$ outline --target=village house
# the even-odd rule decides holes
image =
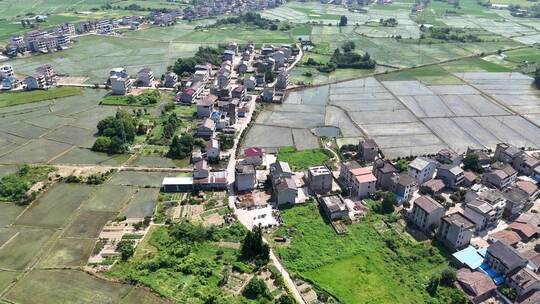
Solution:
[[[509,186],[516,180],[517,176],[517,172],[513,169],[511,165],[499,162],[492,165],[492,169],[488,172],[484,173],[482,176],[482,183],[489,186],[493,186],[498,188],[503,189]]]
[[[348,161],[350,162],[343,163],[340,170],[340,174],[339,178],[344,187],[347,191],[351,197],[358,198],[365,198],[371,196],[376,190],[376,178],[369,167],[362,167],[355,161]]]
[[[478,162],[479,166],[485,170],[486,169],[491,165],[492,160],[488,153],[482,150],[478,149],[473,149],[469,147],[465,155],[474,154],[478,157]]]
[[[375,159],[379,156],[380,150],[378,146],[374,140],[372,139],[367,139],[363,141],[361,141],[358,145],[358,151],[357,156],[359,160],[368,163],[375,161]]]
[[[516,158],[523,153],[523,151],[512,145],[505,143],[500,143],[496,145],[496,149],[494,155],[495,160],[504,163],[513,163],[514,159]]]
[[[319,201],[322,208],[330,221],[341,219],[348,215],[348,210],[346,205],[341,196],[337,195],[331,195],[325,196],[320,197]]]
[[[447,247],[454,251],[462,249],[466,247],[470,244],[470,240],[472,236],[475,225],[466,217],[462,213],[456,212],[458,213],[454,213],[446,215],[441,219],[441,223],[438,229],[437,234],[437,238],[443,242]]]
[[[393,176],[392,181],[391,191],[396,194],[398,203],[402,203],[409,200],[412,196],[413,192],[417,190],[417,184],[415,179],[404,173],[400,173]]]
[[[196,70],[191,77],[191,81],[193,82],[197,82],[197,81],[205,83],[209,80],[209,74],[208,70]]]
[[[506,204],[503,216],[507,219],[513,219],[519,216],[523,212],[529,209],[532,205],[529,194],[525,191],[517,186],[518,185],[514,185],[502,191],[502,197],[506,200]]]
[[[120,78],[129,78],[129,75],[126,69],[121,67],[117,67],[119,68],[114,68],[110,70],[109,75],[109,77],[116,76]]]
[[[206,160],[200,160],[194,164],[193,171],[193,178],[196,179],[201,179],[208,178],[209,174],[210,171]]]
[[[162,182],[161,189],[161,191],[166,192],[191,192],[193,189],[193,178],[188,176],[186,177],[165,177]]]
[[[188,88],[184,89],[181,93],[177,94],[176,99],[176,101],[181,103],[188,104],[192,104],[202,93],[204,89],[204,85],[201,81],[197,81],[191,83]]]
[[[287,162],[277,161],[269,166],[270,172],[269,177],[271,181],[272,185],[273,193],[273,199],[277,206],[285,204],[295,204],[298,191],[297,187],[293,179],[293,174]]]
[[[419,186],[427,181],[432,179],[435,172],[436,167],[436,163],[434,160],[424,157],[418,157],[408,164],[408,175],[415,179]]]
[[[217,84],[219,87],[220,88],[224,88],[228,86],[231,78],[231,73],[227,69],[221,68],[217,73],[217,77],[216,75],[217,80]]]
[[[200,118],[205,118],[210,117],[211,114],[214,110],[214,106],[218,100],[217,96],[211,94],[206,96],[205,96],[200,99],[196,101],[197,109],[197,117]]]
[[[279,50],[270,55],[270,56],[274,61],[276,66],[278,67],[282,67],[287,63],[288,59],[286,55],[283,51]]]
[[[270,86],[266,86],[264,89],[261,97],[262,101],[267,102],[272,102],[274,98],[274,87]]]
[[[436,159],[439,163],[443,164],[452,165],[458,165],[462,162],[463,158],[462,155],[460,155],[453,151],[448,149],[441,149],[436,155]]]
[[[216,125],[214,121],[208,118],[207,118],[197,125],[196,132],[196,136],[206,138],[212,138],[216,129]]]
[[[289,83],[289,75],[287,71],[282,71],[278,74],[275,85],[276,90],[285,90],[287,87]]]
[[[220,148],[219,141],[214,138],[210,138],[206,143],[206,155],[209,160],[216,160],[220,158]]]
[[[235,182],[236,190],[240,192],[249,191],[253,190],[256,187],[257,183],[256,175],[256,171],[253,165],[241,164],[237,164],[235,168]]]
[[[138,73],[137,82],[138,86],[147,87],[151,87],[153,84],[154,80],[155,80],[153,71],[149,68],[142,68]]]
[[[244,86],[242,85],[238,85],[232,91],[231,90],[232,98],[236,98],[240,100],[241,100],[245,99],[246,95],[246,90]]]
[[[441,219],[445,214],[445,210],[443,206],[439,203],[429,196],[424,195],[419,197],[413,202],[413,206],[408,216],[409,221],[413,223],[417,227],[424,232],[429,233],[434,229],[439,226]]]
[[[457,271],[456,279],[460,286],[466,294],[470,296],[473,303],[480,303],[488,299],[494,295],[497,289],[497,286],[489,276],[479,271],[472,271],[467,268],[462,268]]]
[[[21,85],[21,81],[17,79],[17,78],[13,76],[9,76],[9,77],[4,78],[1,83],[0,89],[3,90],[12,90],[16,89]]]
[[[261,86],[265,84],[265,74],[263,73],[259,73],[255,74],[256,87],[257,86]]]
[[[174,88],[177,86],[178,80],[178,76],[176,73],[172,72],[169,72],[165,74],[164,81],[164,87],[169,88]]]
[[[516,170],[521,174],[528,176],[529,176],[533,175],[534,171],[534,169],[540,166],[540,160],[525,153],[521,153],[521,154],[514,158],[513,162],[512,163],[512,167]]]
[[[249,62],[244,60],[242,60],[237,66],[236,68],[239,74],[242,74],[247,73],[249,66]]]
[[[440,179],[444,182],[446,187],[450,189],[456,189],[460,186],[463,181],[464,177],[464,172],[459,165],[445,164],[440,166],[437,170],[436,178]]]
[[[440,193],[445,187],[445,186],[444,182],[440,179],[431,179],[420,185],[419,189],[422,194],[426,194],[433,195],[437,193]]]
[[[0,66],[0,80],[4,79],[5,78],[14,76],[14,71],[11,65],[4,65]]]
[[[330,192],[332,189],[333,178],[332,173],[326,166],[316,166],[308,168],[306,178],[306,182],[310,190],[317,194],[322,194]]]
[[[477,177],[475,173],[470,171],[464,171],[464,180],[463,178],[462,186],[466,187],[470,187],[477,183]]]
[[[39,66],[36,68],[36,73],[38,73],[44,75],[45,81],[47,86],[51,86],[57,83],[57,74],[53,67],[48,64],[44,64]]]
[[[506,202],[502,200],[497,201],[497,203],[493,205],[485,201],[479,199],[475,199],[464,205],[464,215],[468,218],[475,223],[476,229],[477,231],[481,231],[489,227],[495,227],[499,222],[502,218]]]
[[[227,49],[223,51],[222,58],[225,61],[229,61],[233,62],[235,58],[237,52],[230,50]]]
[[[37,73],[35,73],[31,75],[26,77],[25,79],[26,85],[26,90],[44,89],[47,87],[45,77],[43,74]]]
[[[506,282],[508,286],[516,291],[519,296],[523,295],[529,292],[536,290],[540,290],[540,277],[535,272],[531,270],[527,267],[523,267],[523,268],[515,270],[507,276],[507,282]]]
[[[390,190],[392,186],[392,177],[397,173],[397,169],[394,166],[390,161],[381,159],[376,159],[373,165],[373,173],[376,178],[376,187],[385,190]]]
[[[510,273],[527,265],[527,260],[515,249],[511,247],[500,242],[496,242],[487,247],[487,252],[485,258],[485,262],[494,270],[501,275],[506,276]]]
[[[255,89],[257,85],[257,84],[256,80],[254,76],[249,76],[249,77],[244,79],[243,82],[243,84],[248,91],[256,90]]]
[[[120,77],[115,75],[110,77],[110,82],[113,96],[114,95],[124,95],[130,92],[132,87],[132,80],[129,78]]]
[[[502,230],[494,233],[490,235],[488,235],[488,242],[493,243],[497,242],[498,241],[515,248],[517,244],[521,241],[521,237],[515,232],[510,230]]]
[[[264,155],[264,151],[262,148],[258,147],[250,147],[243,150],[244,159],[241,161],[245,164],[250,164],[255,166],[259,166],[263,164]]]
[[[536,236],[537,234],[538,228],[534,226],[527,223],[521,223],[515,222],[511,224],[510,224],[508,228],[515,232],[520,236],[521,240],[525,243]]]

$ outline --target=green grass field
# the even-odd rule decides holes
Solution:
[[[425,292],[424,285],[432,275],[437,274],[449,264],[438,249],[427,244],[419,243],[395,228],[388,228],[378,217],[368,217],[364,222],[349,226],[347,234],[343,236],[337,236],[332,227],[324,221],[316,205],[310,204],[282,210],[284,224],[274,235],[289,235],[292,244],[283,247],[278,244],[273,246],[289,271],[315,283],[316,287],[323,289],[336,297],[344,303],[428,303],[431,297]],[[446,292],[447,287],[439,288],[440,293]],[[389,249],[388,244],[392,244],[394,250]]]
[[[330,159],[326,151],[322,149],[314,149],[308,150],[298,151],[293,147],[283,147],[279,149],[278,160],[288,162],[293,170],[303,170],[309,167],[317,165],[323,165],[326,161]]]
[[[531,63],[540,63],[540,49],[536,47],[530,47],[532,48],[528,48],[510,51],[504,53],[505,56],[506,54],[505,60],[515,63],[522,63],[526,62]]]
[[[0,94],[0,108],[5,107],[42,101],[49,100],[71,96],[82,95],[82,89],[77,87],[59,87],[46,90],[40,90],[17,92],[12,92],[4,93]]]
[[[445,70],[437,65],[425,67],[410,69],[379,75],[376,78],[381,81],[390,81],[413,80],[417,80],[429,85],[444,84],[462,84],[462,81]]]

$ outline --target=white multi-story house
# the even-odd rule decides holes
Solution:
[[[433,178],[434,173],[436,168],[436,161],[425,157],[418,157],[412,161],[408,166],[408,175],[415,179],[418,185],[420,185]]]

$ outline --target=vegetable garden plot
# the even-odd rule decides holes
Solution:
[[[137,189],[135,187],[112,185],[108,184],[100,185],[90,198],[83,203],[82,208],[86,210],[94,210],[101,211],[118,212],[131,198]],[[121,172],[116,174],[117,175],[123,172]]]
[[[70,145],[52,141],[41,138],[39,139],[30,141],[29,143],[5,155],[0,158],[0,163],[9,164],[36,163],[45,163],[54,157],[67,150],[71,147]]]
[[[540,125],[540,114],[527,114],[529,115],[524,115],[524,117],[525,117],[532,122],[537,125]]]
[[[132,166],[154,167],[157,168],[171,168],[176,167],[176,164],[170,159],[165,157],[157,156],[146,156],[138,155],[133,162],[130,162],[129,165]]]
[[[81,205],[83,201],[90,197],[91,193],[95,188],[90,186],[79,184],[57,184],[51,188],[42,196],[38,200],[33,202],[29,208],[18,218],[15,224],[18,225],[51,228],[57,228],[62,227],[77,208]]]
[[[383,150],[383,153],[385,148],[393,148],[414,147],[418,147],[438,145],[445,145],[435,135],[431,134],[412,134],[408,135],[396,134],[398,135],[382,136],[374,136],[374,138],[377,143]]]
[[[385,157],[393,159],[400,157],[416,156],[421,155],[430,155],[435,154],[442,149],[448,148],[449,147],[443,144],[442,145],[420,146],[399,147],[397,148],[385,148],[384,151]]]
[[[58,239],[51,249],[39,263],[37,268],[57,268],[78,267],[85,266],[90,256],[96,241],[95,239],[83,239],[70,238],[66,239]]]
[[[130,219],[136,218],[137,219],[141,219],[147,216],[151,216],[153,215],[157,199],[159,193],[159,189],[151,189],[141,188],[136,192],[126,208],[120,213]]]
[[[420,118],[429,117],[450,117],[455,115],[446,105],[439,96],[433,95],[420,95],[416,96],[405,96],[400,99],[406,104],[408,108],[412,110],[415,115]]]

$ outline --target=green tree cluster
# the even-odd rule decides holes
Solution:
[[[117,112],[115,116],[110,116],[100,121],[97,126],[98,131],[97,133],[98,137],[91,150],[113,154],[127,152],[128,144],[133,143],[136,133],[136,120],[126,111],[121,110]]]
[[[193,134],[184,134],[179,137],[178,136],[174,136],[172,141],[169,147],[169,152],[168,150],[167,156],[174,159],[183,159],[189,156],[192,152],[194,145],[204,150],[205,144],[204,140],[198,138],[194,138]]]
[[[128,260],[134,253],[135,252],[134,241],[132,240],[122,240],[117,244],[116,251],[121,254],[121,259],[124,261]]]
[[[339,68],[340,69],[373,69],[376,65],[376,61],[371,58],[369,52],[362,55],[354,52],[355,46],[354,42],[349,41],[344,44],[341,49],[337,48],[334,52],[329,62],[325,65],[317,68],[320,72],[329,73],[334,71]]]
[[[262,299],[260,298],[265,298],[269,299],[270,297],[270,293],[264,281],[255,276],[251,279],[242,292],[243,295],[247,298],[253,300]]]
[[[171,66],[167,69],[174,72],[178,75],[192,75],[195,71],[195,66],[199,64],[204,64],[209,63],[213,65],[221,65],[221,56],[225,46],[219,46],[215,48],[213,47],[200,47],[193,57],[185,58],[180,58]]]
[[[229,17],[221,19],[215,22],[215,24],[211,27],[219,27],[223,25],[230,24],[245,24],[257,27],[262,29],[277,30],[278,28],[277,24],[279,21],[270,20],[261,16],[260,14],[252,12],[247,12],[234,17]]]
[[[479,162],[479,157],[477,153],[468,153],[465,157],[463,161],[464,166],[462,167],[466,170],[468,170],[479,173],[482,173],[483,170]]]
[[[260,226],[255,226],[252,231],[248,231],[242,243],[241,250],[241,255],[243,259],[250,261],[255,261],[259,265],[264,265],[268,263],[269,259],[269,248],[268,244],[264,243],[262,236],[262,230]]]

